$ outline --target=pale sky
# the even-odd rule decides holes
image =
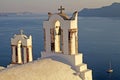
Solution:
[[[113,3],[114,2],[120,2],[120,0],[0,0],[0,12],[24,12],[29,11],[27,12],[42,13],[53,12],[57,12],[59,6],[62,5],[63,5],[63,8],[64,6],[66,10],[64,11],[69,12],[73,12],[77,10],[78,11],[79,11],[84,8],[96,8],[109,5]]]

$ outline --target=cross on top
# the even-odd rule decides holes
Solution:
[[[64,12],[62,11],[65,10],[65,7],[64,9],[61,5],[60,8],[57,10],[61,12],[60,13]]]

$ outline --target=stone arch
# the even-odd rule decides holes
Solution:
[[[55,35],[60,35],[61,34],[60,29],[61,31],[61,24],[59,20],[57,20],[54,25]]]
[[[59,20],[58,19],[55,23],[55,27],[54,25],[55,29],[55,36],[54,34],[55,38],[55,51],[58,52],[63,52],[62,47],[63,49],[63,29],[61,28],[61,24]]]
[[[58,20],[57,19],[54,23],[54,24],[53,28],[50,29],[51,39],[51,51],[59,52],[63,52],[62,47],[63,49],[63,29],[61,27],[61,22]]]
[[[58,15],[54,15],[50,17],[49,21],[51,24],[50,28],[53,28],[56,22],[59,21],[62,29],[63,29],[62,25],[65,20],[61,17]]]

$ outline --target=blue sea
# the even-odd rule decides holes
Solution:
[[[120,18],[118,17],[113,18],[95,17],[79,17],[79,52],[82,52],[84,56],[84,62],[88,64],[88,68],[93,70],[93,80],[120,80]],[[42,24],[44,20],[47,20],[47,15],[42,15],[40,16],[18,16],[4,17],[0,17],[0,66],[6,66],[11,63],[11,42],[10,44],[11,39],[14,35],[15,34],[19,34],[21,29],[25,30],[24,31],[24,34],[28,35],[26,36],[32,35],[33,39],[33,54],[34,60],[35,60],[40,57],[41,50],[42,52],[43,50],[43,27],[42,29],[43,24]],[[111,61],[113,70],[114,70],[113,73],[108,74],[106,71],[109,67],[109,61]]]

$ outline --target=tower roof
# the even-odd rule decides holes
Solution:
[[[69,16],[68,18],[67,14],[63,13],[58,13],[58,15],[62,17],[64,20],[69,20]]]
[[[54,13],[58,15],[65,20],[75,20],[76,14],[79,12],[75,11],[71,17],[70,17],[65,13],[62,11],[66,9],[65,8],[64,9],[61,5],[60,8],[57,10],[61,12],[58,13]],[[49,15],[48,21],[52,15],[55,15],[50,12],[48,12],[48,17]]]
[[[14,38],[19,37],[23,38],[24,39],[29,39],[23,32],[25,31],[22,30],[21,29],[19,34],[16,34],[15,33]]]

